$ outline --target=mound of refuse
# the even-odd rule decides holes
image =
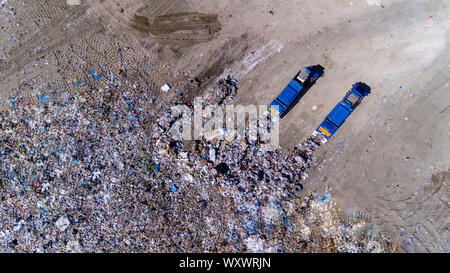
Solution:
[[[0,208],[0,251],[5,252],[311,252],[319,251],[334,252],[384,252],[395,251],[394,245],[381,234],[371,231],[371,226],[364,217],[343,217],[329,194],[325,198],[313,194],[299,197],[310,168],[314,165],[314,152],[320,144],[310,137],[287,154],[260,149],[260,142],[247,140],[207,140],[194,141],[190,150],[185,149],[183,142],[174,141],[169,134],[170,125],[177,119],[169,110],[154,120],[149,112],[153,103],[148,94],[131,83],[109,84],[98,76],[84,92],[69,90],[43,90],[31,95],[18,95],[9,99],[10,107],[0,113],[0,193],[2,204]],[[238,82],[228,77],[209,89],[206,95],[222,107],[236,95]]]

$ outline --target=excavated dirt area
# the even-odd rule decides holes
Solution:
[[[0,186],[3,208],[0,225],[0,250],[5,251],[357,251],[396,251],[415,252],[449,252],[449,183],[450,147],[449,89],[450,57],[449,42],[450,9],[448,1],[408,0],[260,0],[256,1],[114,0],[80,1],[81,5],[69,5],[64,0],[0,0],[0,97],[2,108],[2,182]],[[331,140],[315,151],[303,183],[303,195],[294,197],[279,191],[285,186],[269,185],[274,197],[261,190],[265,200],[255,208],[247,206],[258,196],[233,199],[234,190],[216,182],[202,189],[195,186],[190,189],[170,184],[169,158],[162,154],[166,148],[145,138],[155,133],[153,125],[174,101],[185,102],[206,93],[229,74],[240,86],[231,104],[268,105],[302,66],[322,65],[325,73],[280,122],[280,150],[274,158],[291,154],[294,147],[305,140],[355,82],[365,82],[372,90]],[[131,166],[125,161],[125,169],[155,169],[154,162],[144,159],[154,153],[162,160],[161,173],[150,178],[131,173],[129,180],[149,179],[146,186],[134,182],[127,186],[122,184],[123,165],[110,166],[112,176],[88,185],[85,190],[69,189],[73,176],[59,173],[52,183],[30,178],[30,184],[21,183],[22,175],[40,167],[46,175],[54,171],[44,166],[71,166],[45,162],[56,150],[45,153],[55,135],[44,132],[53,125],[48,113],[61,123],[63,117],[79,117],[78,130],[92,139],[73,134],[70,123],[58,133],[71,137],[54,146],[62,151],[65,145],[75,145],[75,161],[83,161],[83,151],[90,143],[107,143],[108,149],[139,149],[144,152],[132,158],[141,162]],[[121,117],[120,123],[127,124],[126,117],[140,120],[134,135],[130,123],[124,131],[130,131],[116,147],[109,146],[124,129],[108,132],[116,114]],[[21,121],[35,118],[40,137],[34,138]],[[194,165],[189,167],[188,181],[207,179]],[[257,222],[251,215],[227,219],[238,211],[258,214],[259,227],[247,224]],[[47,96],[62,103],[37,110]],[[101,126],[105,137],[98,140],[93,132]],[[31,150],[44,155],[26,161]],[[102,226],[92,235],[86,225]],[[131,154],[111,152],[111,157],[127,157]],[[63,197],[68,193],[81,199],[68,201]],[[90,169],[81,173],[97,177],[96,170]],[[131,202],[121,199],[122,190],[125,199],[140,191]],[[59,107],[73,104],[73,114]],[[165,93],[159,88],[167,83],[172,88]],[[215,218],[220,209],[225,216],[219,221]],[[26,147],[13,132],[26,139]],[[109,199],[106,209],[99,200]],[[42,228],[30,222],[36,217]],[[183,192],[189,197],[170,197]],[[172,213],[182,213],[182,218],[172,217]],[[151,184],[164,179],[168,184]],[[128,114],[130,104],[137,105]],[[94,104],[97,112],[88,111]],[[140,102],[132,102],[133,95]],[[133,234],[131,239],[122,234]],[[55,230],[44,229],[53,225]]]

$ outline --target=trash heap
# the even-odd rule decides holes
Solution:
[[[313,153],[320,146],[316,140],[310,138],[285,155],[279,150],[271,152],[261,150],[259,141],[237,140],[193,141],[189,150],[184,143],[171,139],[169,129],[177,117],[168,110],[157,119],[152,118],[154,99],[135,84],[117,75],[122,84],[107,83],[99,73],[90,70],[91,77],[86,83],[73,85],[63,90],[38,90],[32,95],[19,94],[9,99],[10,107],[0,113],[0,193],[2,205],[0,209],[0,251],[5,252],[226,252],[383,251],[393,251],[392,244],[380,235],[368,237],[366,231],[356,232],[354,227],[363,227],[363,218],[356,217],[350,222],[340,220],[338,211],[330,196],[325,200],[314,195],[298,197],[314,161]],[[222,107],[237,94],[237,82],[229,76],[207,91],[204,96]]]

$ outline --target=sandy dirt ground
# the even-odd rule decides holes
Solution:
[[[316,153],[317,160],[305,185],[307,190],[321,193],[331,190],[342,208],[349,213],[356,211],[370,215],[383,231],[389,232],[405,252],[449,251],[449,195],[448,190],[450,157],[449,78],[450,68],[449,45],[450,8],[448,1],[408,0],[287,0],[229,1],[139,0],[81,1],[81,6],[70,6],[63,0],[40,1],[36,0],[18,1],[8,0],[2,9],[8,8],[9,15],[1,18],[2,33],[0,37],[0,82],[2,104],[15,92],[33,92],[31,85],[41,84],[43,88],[56,88],[75,77],[82,79],[89,69],[108,70],[123,73],[155,95],[162,102],[173,99],[182,89],[187,100],[201,93],[219,77],[232,75],[239,80],[238,104],[268,104],[281,90],[302,66],[321,64],[326,72],[281,122],[280,140],[283,148],[291,148],[308,136],[356,81],[366,82],[371,88],[371,92],[330,141]],[[173,87],[171,93],[159,95],[159,87],[167,82]],[[201,81],[201,88],[193,90],[187,80],[195,77]],[[314,104],[319,108],[312,112]]]

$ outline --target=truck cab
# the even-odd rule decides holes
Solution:
[[[296,75],[282,91],[272,102],[268,107],[268,111],[272,112],[272,113],[281,118],[286,114],[295,103],[298,98],[319,78],[319,72],[313,72],[310,67],[305,67],[296,74]]]
[[[362,83],[355,83],[350,91],[348,91],[346,95],[341,102],[337,104],[333,110],[327,115],[325,119],[317,128],[313,134],[314,137],[321,136],[321,142],[324,143],[334,134],[345,121],[347,118],[360,103],[362,100],[369,92],[367,88],[368,86]]]

